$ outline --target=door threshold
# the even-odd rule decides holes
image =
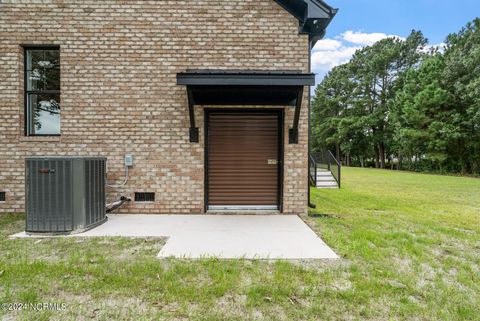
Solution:
[[[208,209],[204,214],[211,215],[263,215],[276,215],[283,214],[278,210],[237,210],[229,209],[231,210],[221,209]]]
[[[254,215],[258,215],[281,214],[277,205],[210,205],[207,209],[207,214],[233,214]]]
[[[210,205],[209,207],[208,205],[208,210],[233,210],[240,211],[249,210],[253,211],[262,210],[278,210],[278,206],[276,205]]]

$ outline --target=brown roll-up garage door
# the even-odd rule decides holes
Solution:
[[[281,120],[281,114],[277,111],[207,111],[207,203],[209,209],[226,209],[230,208],[245,209],[279,209],[279,186],[281,162],[280,138]]]

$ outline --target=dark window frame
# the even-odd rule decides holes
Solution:
[[[23,88],[24,94],[24,136],[33,137],[38,137],[36,136],[45,137],[58,137],[62,134],[37,134],[29,132],[29,121],[30,123],[29,115],[28,98],[30,94],[58,94],[61,98],[61,90],[28,90],[28,82],[27,61],[28,57],[27,55],[27,51],[32,50],[59,50],[59,60],[60,58],[60,45],[23,45],[23,60],[24,66],[23,70],[24,74],[24,84]],[[60,116],[61,119],[61,113]]]

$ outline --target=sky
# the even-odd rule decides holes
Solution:
[[[388,36],[394,36],[404,38],[414,29],[421,30],[431,45],[441,45],[448,34],[458,31],[468,22],[480,16],[480,0],[333,0],[325,0],[328,4],[339,10],[329,26],[324,39],[318,42],[312,51],[312,72],[317,73],[317,85],[322,80],[325,74],[335,66],[347,62],[356,50],[364,46],[369,45]]]

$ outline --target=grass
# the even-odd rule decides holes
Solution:
[[[344,168],[345,181],[342,190],[313,190],[313,200],[318,206],[312,213],[331,214],[331,218],[308,219],[328,244],[332,245],[340,255],[351,263],[344,271],[343,281],[350,285],[343,295],[350,297],[344,301],[354,313],[354,319],[405,320],[480,320],[480,179],[431,175],[368,169]]]
[[[99,238],[14,239],[5,237],[23,229],[23,216],[18,214],[0,214],[0,302],[32,302],[66,303],[66,309],[58,311],[41,310],[0,311],[0,319],[45,320],[152,320],[448,320],[480,320],[480,179],[429,175],[366,169],[344,168],[344,182],[342,190],[312,190],[313,200],[318,206],[305,219],[343,259],[336,261],[306,261],[302,262],[231,260],[159,260],[155,257],[165,240],[161,239]]]

